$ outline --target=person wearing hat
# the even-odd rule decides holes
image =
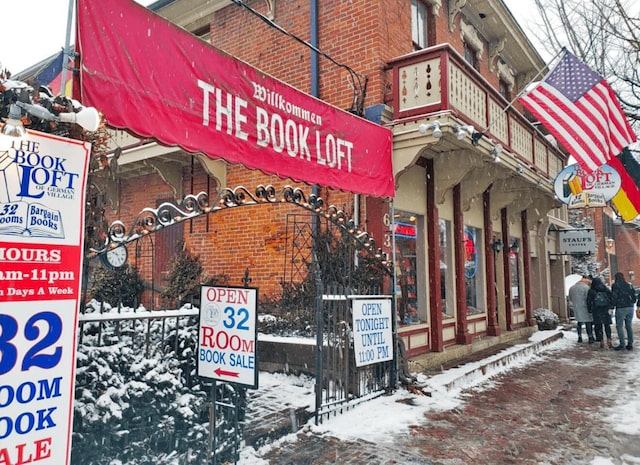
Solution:
[[[611,328],[611,315],[608,311],[613,308],[612,295],[611,291],[600,278],[595,277],[592,281],[587,297],[587,305],[589,310],[592,314],[593,318],[596,341],[600,343],[601,348],[605,348],[605,335],[607,340],[607,346],[612,349]]]

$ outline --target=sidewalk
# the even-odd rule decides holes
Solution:
[[[409,360],[409,368],[412,373],[420,374],[428,381],[419,386],[428,396],[434,387],[430,386],[429,379],[438,378],[437,389],[451,391],[463,389],[473,380],[505,369],[512,360],[543,351],[547,345],[564,335],[559,331],[535,332],[534,340],[530,340],[528,332],[514,334],[500,341],[477,340],[474,347],[469,346],[462,348],[466,352],[452,359],[452,353],[447,354],[449,359],[440,363],[434,356],[428,364],[429,357],[423,356]],[[312,379],[307,380],[308,384],[301,380],[298,386],[287,384],[282,374],[283,381],[274,380],[272,384],[264,384],[261,380],[259,389],[250,391],[244,440],[247,445],[256,449],[279,439],[289,434],[301,431],[301,427],[313,418],[314,393]],[[335,452],[340,446],[332,444],[330,449]],[[429,463],[423,461],[419,462],[404,461],[399,463]],[[461,347],[447,349],[451,352],[462,349]],[[353,461],[359,464],[367,462]],[[325,446],[319,445],[320,450]]]
[[[529,339],[516,338],[471,354],[459,360],[427,369],[428,375],[419,372],[420,389],[413,393],[403,389],[361,405],[318,426],[310,422],[303,424],[291,412],[311,414],[313,395],[313,380],[302,381],[296,386],[276,378],[252,394],[247,432],[270,426],[274,435],[253,445],[247,440],[238,465],[469,465],[473,464],[494,465],[606,465],[640,463],[640,424],[636,430],[628,422],[640,421],[633,412],[640,412],[640,358],[636,351],[614,351],[595,344],[578,343],[574,325],[569,324],[555,331],[538,331]],[[625,402],[611,421],[611,410],[619,398],[610,394],[625,389]],[[636,338],[640,333],[640,323],[633,321]],[[614,346],[617,340],[613,324]]]

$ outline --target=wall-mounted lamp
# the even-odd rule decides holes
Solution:
[[[10,105],[8,117],[4,124],[2,130],[2,134],[11,137],[22,138],[26,136],[26,131],[23,124],[21,120],[21,110],[19,106],[15,103]]]
[[[36,117],[44,120],[76,124],[80,125],[84,129],[90,131],[95,131],[98,129],[100,122],[100,116],[96,109],[92,107],[84,107],[78,112],[61,113],[57,116],[53,114],[43,106],[36,104],[32,104],[21,102],[14,104],[23,109],[30,114]]]
[[[632,270],[631,269],[628,273],[630,282],[631,281],[634,281],[635,276],[635,272]]]
[[[484,133],[482,132],[474,132],[471,137],[472,141],[472,145],[475,146],[479,145],[480,138],[481,139],[484,135]]]
[[[495,163],[499,163],[501,160],[499,156],[503,151],[503,146],[500,144],[496,144],[491,151],[491,154]]]
[[[426,135],[428,131],[432,130],[432,136],[437,139],[441,138],[443,134],[441,130],[439,121],[435,121],[430,124],[420,124],[418,130],[421,134]]]
[[[475,132],[475,128],[471,125],[458,125],[454,126],[454,132],[458,140],[463,140],[465,139],[467,134],[468,134],[472,137]]]
[[[614,244],[615,244],[615,240],[612,238],[607,238],[605,239],[606,245],[606,247],[609,249],[613,248]]]
[[[497,237],[491,245],[492,248],[494,252],[498,253],[501,252],[501,251],[503,247],[503,243],[501,239]]]
[[[520,244],[518,239],[514,239],[511,245],[510,246],[510,251],[516,254],[520,252]]]
[[[86,130],[91,131],[96,131],[100,124],[100,115],[96,109],[92,107],[83,107],[79,112],[60,113],[58,116],[60,122],[73,123],[77,124]]]

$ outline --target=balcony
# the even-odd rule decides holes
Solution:
[[[504,150],[501,157],[511,168],[532,173],[529,180],[540,185],[541,180],[551,188],[551,182],[564,166],[567,156],[562,152],[517,111],[474,69],[453,49],[447,43],[397,58],[389,62],[388,67],[392,71],[393,93],[391,97],[393,110],[394,145],[406,147],[412,137],[402,136],[416,131],[420,122],[438,120],[444,134],[449,130],[452,134],[456,125],[472,125],[476,130],[485,133],[475,148],[488,154],[499,144]],[[432,150],[445,152],[470,146],[468,141],[464,147],[458,138],[443,138],[444,142],[433,146]],[[399,174],[404,167],[399,165],[395,174]],[[412,154],[407,161],[416,159]]]

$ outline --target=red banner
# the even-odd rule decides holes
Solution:
[[[394,197],[391,148],[393,139],[389,130],[325,103],[293,88],[220,51],[130,0],[77,0],[77,40],[81,63],[80,73],[81,99],[84,105],[93,106],[103,113],[109,125],[129,130],[143,137],[152,137],[167,145],[176,145],[190,152],[202,152],[209,156],[282,177],[356,193],[382,197]]]

